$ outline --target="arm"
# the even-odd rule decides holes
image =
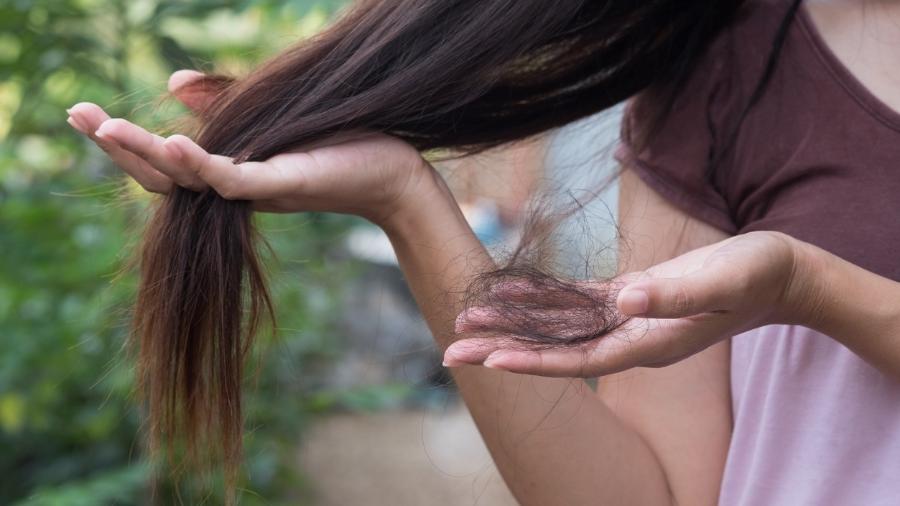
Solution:
[[[722,343],[677,365],[657,370],[642,369],[601,379],[598,398],[577,380],[517,376],[484,368],[455,368],[454,377],[504,477],[522,504],[715,504],[731,431],[728,343]],[[404,221],[387,227],[407,278],[441,346],[450,344],[443,336],[452,335],[452,323],[461,305],[448,294],[459,293],[472,275],[491,264],[446,193],[443,197],[426,200],[444,202],[448,209],[408,215]],[[620,210],[623,234],[630,247],[622,270],[638,269],[723,238],[724,234],[687,216],[664,201],[628,171],[622,176]]]
[[[796,252],[796,273],[788,297],[798,309],[800,323],[831,337],[846,346],[883,372],[895,378],[900,378],[900,283],[870,272],[808,243],[792,239]]]
[[[561,350],[526,350],[510,348],[504,341],[482,339],[475,348],[466,339],[454,343],[449,351],[462,363],[483,363],[487,357],[492,367],[529,374],[552,376],[577,376],[606,375],[638,367],[657,367],[676,363],[715,345],[728,337],[768,324],[790,324],[807,326],[833,338],[888,375],[900,378],[900,283],[868,271],[819,248],[779,232],[757,231],[735,236],[690,251],[657,264],[661,257],[654,244],[631,245],[625,250],[643,260],[625,269],[645,269],[621,277],[624,284],[617,301],[619,312],[633,316],[626,325],[599,340]],[[662,227],[644,228],[649,237],[664,237],[672,232],[689,229],[661,218]]]
[[[79,104],[71,109],[70,123],[97,143],[121,167],[146,188],[163,193],[177,184],[198,191],[215,191],[226,198],[252,201],[256,209],[289,212],[316,210],[361,214],[384,228],[391,238],[407,280],[440,347],[448,346],[456,316],[462,307],[462,290],[473,276],[492,266],[489,256],[475,237],[440,177],[406,144],[384,135],[369,135],[326,144],[299,152],[281,154],[267,161],[236,164],[229,158],[208,153],[185,136],[159,137],[122,119],[111,119],[94,104]],[[665,505],[674,503],[670,484],[656,454],[639,433],[623,421],[578,380],[526,377],[479,367],[463,367],[454,372],[459,388],[504,478],[520,502],[526,505],[634,504]]]
[[[598,396],[629,426],[639,433],[658,457],[679,504],[690,505],[711,505],[717,503],[732,427],[730,380],[730,341],[723,341],[684,360],[663,368],[637,368],[601,378],[598,383]],[[633,172],[625,170],[620,178],[619,217],[623,245],[620,249],[619,272],[641,271],[684,252],[722,240],[727,236],[717,229],[690,217],[664,199],[644,183]]]
[[[606,336],[582,345],[558,349],[527,351],[519,344],[509,347],[497,339],[473,338],[456,341],[447,352],[458,360],[470,363],[480,363],[490,356],[490,366],[530,374],[553,376],[601,376],[597,395],[620,422],[638,434],[659,461],[675,504],[716,504],[731,434],[732,422],[730,388],[730,346],[723,338],[736,333],[734,321],[745,321],[729,313],[713,314],[684,322],[634,317],[627,325]],[[670,204],[645,184],[632,171],[625,171],[620,178],[620,272],[639,271],[650,276],[680,276],[700,268],[706,257],[678,255],[686,251],[702,251],[711,249],[726,236],[723,232],[692,218]],[[664,297],[655,297],[653,311],[671,311],[657,302],[688,299],[663,293]],[[677,310],[690,310],[690,304],[675,303]],[[623,305],[622,290],[619,297],[620,312]]]
[[[671,504],[669,486],[655,454],[637,432],[624,423],[579,380],[527,377],[480,367],[462,367],[453,369],[455,380],[504,479],[519,501],[524,505],[637,504],[658,505]],[[474,236],[442,182],[435,176],[434,184],[419,194],[420,202],[410,202],[409,212],[395,214],[395,218],[384,227],[391,239],[407,280],[440,347],[449,346],[455,318],[463,306],[459,295],[473,276],[492,265],[490,258]]]

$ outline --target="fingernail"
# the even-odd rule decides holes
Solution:
[[[482,364],[485,368],[496,369],[504,369],[497,362],[502,362],[502,358],[506,356],[508,353],[500,352],[495,352],[488,355]]]
[[[67,119],[67,123],[73,128],[77,131],[84,133],[84,130],[78,124],[76,120],[74,120],[71,116]]]
[[[84,120],[76,116],[70,116],[73,122],[75,127],[82,133],[87,134],[89,129],[85,125]]]
[[[622,313],[630,315],[639,315],[647,312],[649,308],[649,297],[646,291],[636,289],[626,290],[619,294],[619,308]]]
[[[442,363],[443,367],[451,368],[456,367],[457,367],[464,364],[461,362],[455,359],[451,358],[449,358],[445,356]]]

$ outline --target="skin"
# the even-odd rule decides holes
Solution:
[[[98,105],[83,103],[70,108],[70,124],[96,142],[114,162],[150,192],[165,193],[176,184],[200,191],[210,187],[225,198],[251,200],[258,210],[279,212],[326,211],[360,214],[384,229],[392,243],[407,281],[449,365],[459,388],[506,482],[522,505],[614,504],[716,504],[731,432],[728,335],[770,323],[805,324],[844,344],[884,372],[900,379],[900,284],[870,273],[815,247],[775,232],[759,232],[730,238],[674,208],[626,169],[620,184],[620,224],[629,247],[628,262],[620,265],[622,288],[616,304],[621,313],[635,316],[624,330],[573,350],[525,351],[506,348],[506,336],[461,340],[455,331],[490,317],[489,307],[460,314],[463,304],[458,294],[476,274],[494,265],[471,231],[441,177],[410,147],[393,137],[371,135],[340,139],[261,162],[240,164],[204,151],[186,136],[158,137],[123,119],[110,119]],[[175,91],[198,74],[184,70],[173,75],[169,87]],[[604,376],[596,393],[571,376]],[[180,96],[187,106],[199,109],[210,96]]]
[[[710,346],[717,339],[708,336],[728,336],[770,323],[790,323],[808,326],[834,338],[889,375],[899,376],[895,360],[900,339],[891,333],[896,310],[895,284],[809,245],[770,232],[746,234],[622,277],[664,278],[632,283],[620,293],[617,303],[622,313],[641,317],[623,328],[623,340],[638,334],[640,338],[622,347],[621,340],[590,343],[574,349],[539,352],[517,352],[497,341],[475,340],[457,342],[447,352],[447,364],[481,363],[485,366],[530,374],[598,376],[638,366],[663,366]],[[900,26],[900,2],[889,0],[810,0],[803,4],[829,48],[866,88],[889,107],[900,111]],[[474,324],[490,325],[489,313],[480,307],[460,316],[457,326],[461,331]],[[777,279],[795,279],[794,272],[799,270],[805,278],[787,287]]]
[[[577,346],[543,351],[519,350],[521,345],[502,338],[476,338],[457,341],[446,352],[449,364],[478,363],[489,367],[529,374],[594,377],[638,367],[658,367],[671,365],[708,347],[725,337],[770,324],[798,324],[818,330],[852,349],[888,374],[900,377],[899,362],[887,363],[887,358],[900,356],[900,327],[896,324],[900,301],[898,283],[869,272],[811,245],[777,232],[753,232],[729,238],[689,252],[641,271],[622,275],[622,279],[643,278],[631,282],[619,293],[617,305],[620,312],[635,317],[620,329],[599,340]],[[493,314],[482,308],[473,308],[459,316],[456,328],[464,333],[470,325],[491,325]]]
[[[900,44],[900,2],[894,0],[807,0],[806,7],[815,25],[829,47],[841,62],[874,95],[895,111],[900,111],[900,51],[896,51]]]
[[[384,229],[393,243],[401,268],[439,346],[445,348],[452,342],[454,321],[464,305],[459,295],[470,279],[492,265],[492,261],[471,230],[446,186],[434,170],[413,150],[392,139],[380,145],[378,140],[355,141],[302,153],[282,155],[277,163],[266,162],[252,166],[254,181],[281,180],[268,187],[242,180],[249,167],[238,168],[225,159],[206,154],[186,137],[159,138],[124,120],[109,119],[99,106],[81,103],[70,109],[71,124],[88,135],[137,182],[147,181],[151,190],[166,191],[179,181],[220,190],[242,188],[244,193],[226,195],[251,199],[266,209],[276,196],[268,192],[284,185],[306,193],[306,197],[279,203],[279,209],[310,210],[307,196],[314,195],[321,202],[333,200],[332,210],[354,208]],[[556,378],[532,378],[480,367],[467,367],[454,370],[455,381],[509,487],[523,505],[582,504],[598,499],[611,504],[667,504],[673,501],[667,481],[655,455],[635,430],[627,426],[581,382]],[[176,155],[170,143],[184,143],[184,154]],[[380,198],[372,200],[372,187],[385,189]],[[347,184],[335,185],[330,182],[345,179]]]

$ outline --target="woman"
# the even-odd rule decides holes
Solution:
[[[894,253],[900,242],[892,217],[900,215],[900,178],[893,169],[900,156],[900,64],[900,4],[837,0],[800,6],[758,0],[691,20],[710,29],[692,33],[677,7],[658,11],[609,3],[585,25],[602,32],[604,15],[643,20],[671,18],[654,31],[636,21],[647,54],[668,43],[663,54],[676,56],[685,42],[702,41],[682,76],[663,65],[657,78],[618,88],[608,79],[609,95],[634,90],[623,130],[620,223],[627,248],[617,280],[586,283],[585,291],[620,287],[614,307],[633,318],[606,326],[602,337],[553,348],[516,338],[516,331],[542,333],[541,329],[510,329],[504,307],[464,308],[461,295],[473,278],[496,267],[470,231],[448,190],[416,148],[508,140],[533,132],[509,124],[508,135],[474,129],[501,116],[487,114],[469,130],[449,128],[436,142],[421,141],[422,124],[407,129],[376,125],[375,133],[350,133],[321,145],[250,162],[210,152],[185,136],[157,137],[122,119],[111,119],[94,104],[79,104],[70,109],[70,123],[95,141],[125,171],[151,192],[192,192],[253,203],[254,209],[287,212],[315,210],[360,214],[382,227],[391,239],[406,278],[502,475],[520,503],[539,505],[624,504],[894,504],[900,496],[900,486],[891,472],[900,460],[900,267]],[[205,77],[181,71],[171,77],[170,88],[202,116],[221,97],[217,88],[191,86]],[[526,281],[492,287],[501,300],[541,299],[543,284]],[[549,305],[534,309],[534,324],[580,316]],[[564,378],[601,376],[597,393]],[[485,9],[517,9],[530,2],[485,2]],[[579,113],[559,114],[559,124],[600,107],[583,105]]]

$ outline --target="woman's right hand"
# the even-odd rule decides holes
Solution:
[[[121,168],[147,190],[156,193],[168,193],[175,184],[198,192],[211,188],[225,199],[252,201],[256,210],[274,212],[322,211],[355,214],[382,225],[399,210],[408,196],[428,190],[439,177],[413,147],[397,138],[375,132],[331,139],[303,150],[280,154],[262,162],[234,163],[231,158],[208,153],[185,135],[173,135],[167,138],[155,135],[124,119],[111,118],[97,104],[79,103],[69,109],[69,124],[92,139]],[[178,92],[185,84],[199,77],[199,72],[179,71],[170,78],[169,87],[178,99],[195,111],[213,97]]]

